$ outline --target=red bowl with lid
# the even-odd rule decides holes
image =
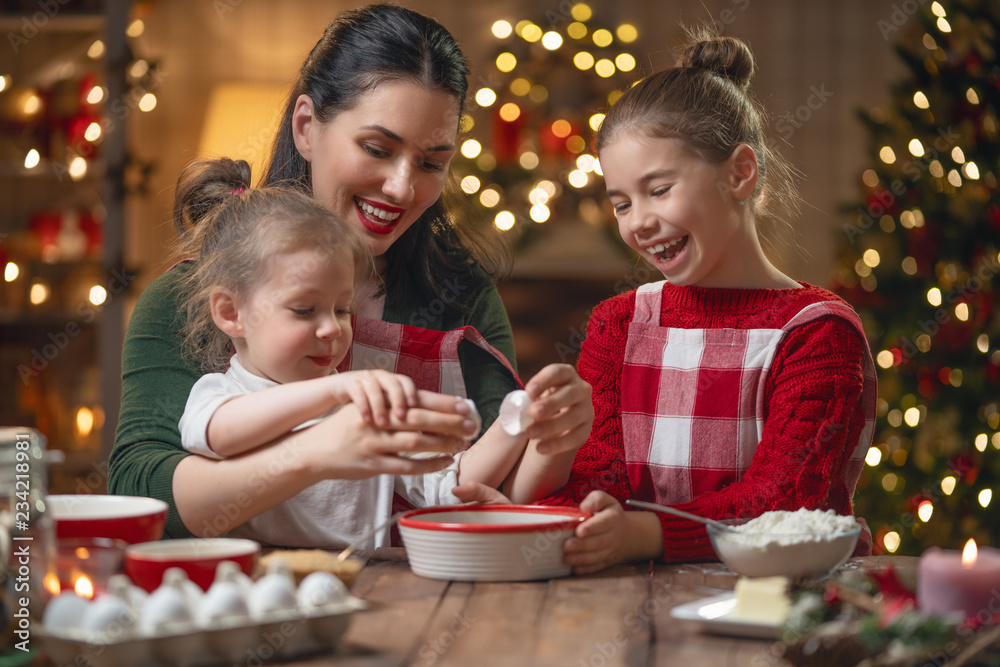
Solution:
[[[416,574],[430,578],[451,580],[520,581],[554,578],[571,574],[571,567],[563,562],[563,543],[589,515],[576,508],[516,505],[481,505],[440,507],[409,511],[400,518],[399,527],[411,568]]]
[[[59,539],[100,537],[122,540],[128,544],[159,540],[163,535],[168,508],[164,501],[146,497],[93,494],[57,494],[48,496],[46,500],[48,510],[54,519],[56,535]]]

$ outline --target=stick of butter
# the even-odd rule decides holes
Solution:
[[[788,578],[779,576],[754,578],[741,577],[735,585],[736,605],[734,616],[744,620],[749,620],[768,623],[782,624],[788,617],[791,606],[791,600],[788,593],[790,583]]]

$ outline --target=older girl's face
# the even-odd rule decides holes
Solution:
[[[458,122],[458,105],[456,99],[446,92],[407,81],[386,81],[364,94],[353,108],[343,111],[325,124],[315,118],[312,100],[305,94],[298,98],[293,118],[293,135],[300,154],[310,163],[313,196],[344,220],[357,222],[374,257],[381,256],[441,195],[455,150]]]

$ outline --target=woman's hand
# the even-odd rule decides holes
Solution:
[[[362,479],[381,474],[404,475],[423,474],[443,469],[454,460],[449,456],[423,460],[410,459],[399,455],[427,452],[453,454],[465,450],[477,424],[469,417],[469,407],[465,401],[450,396],[417,390],[417,406],[408,409],[402,420],[392,413],[384,428],[364,421],[356,404],[348,404],[319,423],[290,437],[286,444],[307,457],[314,482],[323,479]]]
[[[528,438],[538,441],[537,449],[540,454],[553,455],[565,452],[576,452],[587,440],[590,434],[594,415],[591,399],[592,387],[580,377],[572,366],[567,364],[550,364],[537,373],[525,386],[525,390],[532,401],[529,412],[535,422],[528,430]]]
[[[662,527],[656,515],[649,512],[626,512],[615,498],[602,491],[592,491],[580,505],[580,510],[593,515],[578,526],[574,536],[564,542],[565,563],[572,565],[575,575],[592,573],[626,560],[657,558],[662,555],[663,546]]]
[[[363,479],[382,474],[424,474],[442,469],[453,461],[451,456],[422,460],[405,459],[400,453],[433,452],[456,453],[464,449],[477,426],[469,417],[470,409],[466,402],[453,396],[417,391],[417,407],[408,409],[403,419],[391,418],[385,428],[364,421],[356,405],[349,403],[314,425],[279,437],[239,455],[219,460],[198,456],[186,456],[178,463],[173,479],[173,492],[179,515],[193,533],[202,536],[217,536],[271,509],[320,481],[330,479]]]
[[[417,406],[417,390],[412,378],[382,370],[349,371],[328,376],[334,398],[338,404],[351,402],[356,405],[363,420],[384,427],[389,423],[390,412],[400,420],[404,419],[408,408]]]

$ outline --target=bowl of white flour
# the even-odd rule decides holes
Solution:
[[[832,510],[812,510],[800,509],[795,511],[769,511],[754,519],[739,519],[720,522],[730,526],[733,530],[723,531],[709,525],[707,530],[714,549],[720,560],[736,573],[749,577],[784,576],[795,579],[823,578],[838,568],[852,555],[860,534],[861,526],[853,516],[838,515]]]

